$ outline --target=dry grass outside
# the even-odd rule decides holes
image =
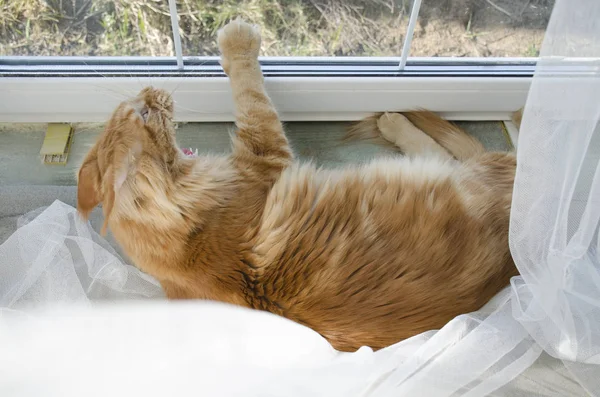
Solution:
[[[407,0],[177,0],[184,55],[217,55],[215,32],[237,15],[261,26],[263,35],[263,55],[285,55],[306,56],[322,55],[343,56],[396,56],[400,54],[412,1]],[[167,0],[0,0],[0,55],[100,55],[113,56],[122,55],[173,56],[173,48]],[[537,56],[554,0],[424,0],[411,51],[412,56]]]

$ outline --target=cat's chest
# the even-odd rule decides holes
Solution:
[[[294,166],[286,170],[275,184],[266,198],[265,205],[252,242],[254,258],[259,268],[265,268],[276,262],[280,263],[287,258],[285,252],[297,245],[299,239],[305,239],[309,237],[306,233],[319,226],[314,223],[319,216],[326,216],[323,211],[322,203],[327,200],[323,193],[328,189],[327,185],[331,183],[318,173],[312,165]]]

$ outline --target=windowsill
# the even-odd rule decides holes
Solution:
[[[76,184],[76,170],[102,130],[103,124],[74,124],[75,134],[66,166],[41,164],[39,152],[44,139],[47,124],[39,124],[0,124],[0,159],[0,186],[21,185],[56,185],[71,186]],[[363,162],[380,155],[396,155],[396,150],[368,142],[357,142],[341,143],[349,122],[286,122],[286,131],[295,153],[300,160],[311,160],[326,167],[336,167]],[[180,147],[197,149],[201,153],[224,153],[231,149],[230,134],[234,127],[232,123],[182,123],[177,128],[177,140]],[[491,150],[508,150],[511,146],[503,129],[502,123],[497,121],[461,122],[461,126]]]

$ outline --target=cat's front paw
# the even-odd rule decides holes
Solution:
[[[221,54],[221,63],[227,73],[229,65],[232,61],[240,59],[257,59],[259,53],[261,42],[261,37],[258,27],[245,22],[240,17],[230,22],[218,32],[218,43]]]

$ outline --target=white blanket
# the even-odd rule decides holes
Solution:
[[[505,290],[481,311],[455,319],[439,332],[431,331],[377,352],[364,348],[355,353],[337,353],[320,335],[305,327],[274,315],[211,302],[174,303],[165,301],[157,282],[122,260],[118,253],[88,225],[80,221],[74,208],[56,200],[50,207],[31,212],[20,218],[17,230],[0,247],[0,396],[157,395],[288,396],[486,395],[492,393],[499,395],[586,395],[559,362],[546,356],[510,314],[510,289]]]

